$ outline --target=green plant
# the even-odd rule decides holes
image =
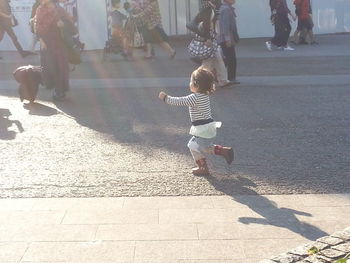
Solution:
[[[308,248],[308,253],[309,255],[313,255],[319,252],[319,249],[316,247],[315,246],[311,247],[309,250]]]
[[[349,263],[350,261],[350,253],[348,253],[344,258],[340,259],[337,260],[332,263]]]

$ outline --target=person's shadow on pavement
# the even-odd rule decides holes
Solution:
[[[9,118],[11,115],[11,113],[9,109],[6,109],[0,108],[0,140],[11,140],[15,139],[17,132],[9,129],[10,128],[14,125],[15,125],[18,131],[22,133],[24,130],[20,121],[16,120],[10,120]]]
[[[210,175],[206,178],[217,190],[222,192],[231,196],[233,201],[235,201],[245,205],[253,211],[261,216],[263,218],[245,217],[240,217],[239,222],[246,224],[255,224],[270,225],[287,229],[304,237],[310,240],[315,240],[321,237],[329,235],[329,234],[315,226],[305,222],[300,221],[296,216],[297,215],[312,217],[312,214],[283,207],[278,207],[275,203],[264,196],[258,195],[258,193],[251,188],[256,186],[256,184],[247,178],[240,176],[233,178],[225,178],[219,179],[214,176]]]

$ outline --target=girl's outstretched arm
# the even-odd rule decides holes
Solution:
[[[168,104],[176,106],[195,106],[196,104],[196,96],[193,94],[187,95],[189,96],[179,97],[172,97],[168,95],[164,92],[160,92],[159,94],[159,98]]]

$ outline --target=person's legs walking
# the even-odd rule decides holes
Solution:
[[[207,139],[193,136],[190,140],[187,146],[190,150],[191,154],[198,167],[192,170],[193,175],[202,175],[209,174],[209,170],[205,156],[205,154],[213,154],[221,156],[225,159],[228,164],[232,163],[234,159],[234,153],[232,147],[226,147],[219,145],[214,145],[211,139]]]
[[[287,18],[283,20],[283,24],[282,27],[283,27],[281,35],[281,44],[283,47],[287,47],[288,46],[288,42],[291,30],[291,27],[288,17]]]
[[[12,28],[10,27],[6,27],[5,30],[7,34],[8,34],[12,41],[18,52],[22,55],[23,49],[18,40],[17,37],[14,32]]]
[[[160,46],[169,53],[171,58],[174,58],[176,54],[176,51],[172,48],[168,42],[164,41],[158,44],[160,45]]]
[[[54,99],[59,100],[61,100],[65,98],[65,94],[69,89],[69,65],[68,60],[66,56],[58,56],[60,57],[56,57],[57,73],[56,75],[55,73],[55,82]]]
[[[190,150],[191,153],[194,160],[197,165],[197,168],[192,169],[193,176],[194,175],[204,175],[209,174],[209,170],[207,164],[205,156],[201,151],[200,140],[201,142],[200,138],[193,136],[190,140],[187,145]]]
[[[24,51],[18,40],[18,39],[15,33],[12,28],[13,27],[5,27],[4,29],[11,39],[18,52],[19,52],[22,57],[26,57],[30,55],[34,55],[35,53],[28,51]]]
[[[211,61],[212,63],[212,68],[215,69],[216,75],[218,82],[219,87],[225,87],[231,84],[232,84],[232,82],[228,80],[226,67],[224,62],[219,48],[218,48],[215,54],[215,55]]]
[[[224,57],[223,59],[227,69],[227,72],[228,80],[232,81],[236,81],[236,55],[235,48],[234,46],[228,47],[223,43],[221,46],[223,53]]]

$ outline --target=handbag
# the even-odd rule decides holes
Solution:
[[[69,63],[73,65],[78,65],[82,63],[81,54],[80,50],[77,46],[65,45],[66,49],[66,51]]]
[[[196,36],[196,37],[192,39],[192,40],[188,46],[188,51],[190,55],[191,59],[198,60],[205,60],[209,58],[214,57],[218,47],[217,41],[214,39],[212,40],[212,44],[209,48],[206,44],[205,46],[205,41],[201,40],[200,38]]]
[[[60,28],[61,32],[61,34],[64,44],[69,63],[73,65],[77,65],[82,63],[81,54],[81,52],[79,48],[75,43],[74,38],[74,36],[77,32],[77,30],[73,23],[65,19],[63,28]]]

